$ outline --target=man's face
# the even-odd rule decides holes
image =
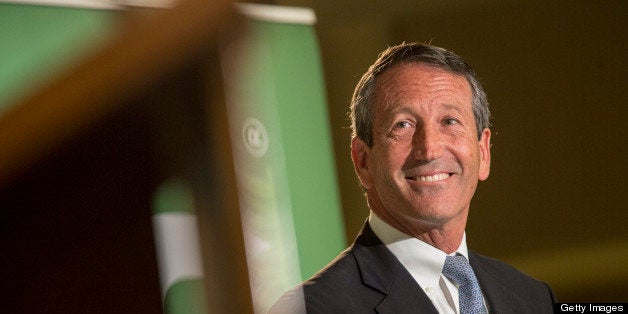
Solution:
[[[485,128],[479,141],[471,104],[472,98],[470,86],[465,78],[436,68],[420,64],[397,64],[378,77],[375,95],[373,129],[373,146],[369,148],[364,142],[356,138],[352,141],[352,156],[358,176],[366,190],[371,209],[390,224],[407,233],[418,224],[422,226],[443,226],[450,222],[465,225],[470,202],[479,181],[488,178],[490,162],[490,130]]]

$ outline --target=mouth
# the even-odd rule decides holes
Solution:
[[[406,177],[407,180],[419,182],[438,182],[446,179],[453,175],[452,173],[438,173],[438,174],[422,176],[418,176]]]

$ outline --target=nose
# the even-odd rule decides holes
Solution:
[[[437,128],[432,127],[428,125],[424,125],[417,130],[413,139],[413,150],[414,156],[417,160],[426,161],[430,161],[435,160],[441,157],[443,152],[443,145],[441,135]]]

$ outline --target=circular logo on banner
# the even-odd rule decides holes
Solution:
[[[259,120],[252,118],[247,118],[244,122],[242,132],[244,144],[248,152],[252,155],[256,157],[260,157],[264,156],[267,151],[269,147],[269,141],[268,134],[265,127],[263,125]]]

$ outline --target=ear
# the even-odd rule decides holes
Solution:
[[[353,162],[355,171],[361,183],[364,188],[369,189],[373,184],[372,177],[368,166],[369,148],[366,143],[357,137],[353,137],[351,144],[351,155]]]
[[[490,163],[491,159],[490,156],[491,140],[490,142],[491,137],[491,133],[490,129],[486,128],[482,131],[482,135],[479,142],[480,154],[480,162],[479,173],[478,177],[480,181],[486,180],[488,178],[490,171]]]

